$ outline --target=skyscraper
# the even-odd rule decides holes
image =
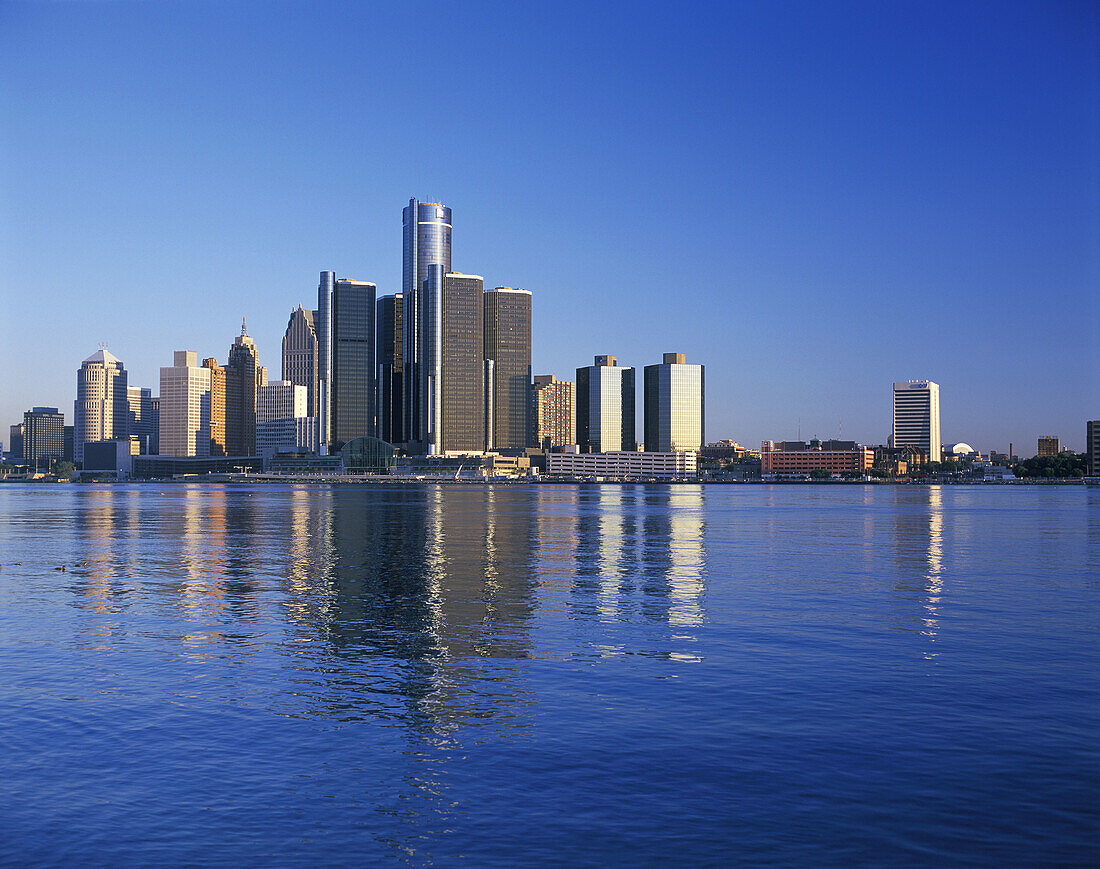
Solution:
[[[439,203],[420,203],[414,197],[403,211],[403,253],[402,298],[404,308],[402,322],[403,335],[404,435],[408,442],[420,445],[426,450],[428,428],[429,398],[424,392],[428,379],[423,373],[431,325],[424,292],[430,265],[440,265],[442,276],[451,272],[451,209]]]
[[[451,273],[445,275],[442,311],[442,338],[441,411],[442,429],[437,440],[439,451],[482,451],[485,445],[484,388],[483,384],[484,322],[483,306],[484,280],[481,276]]]
[[[403,345],[402,341],[403,295],[399,293],[378,298],[376,305],[376,341],[379,438],[391,444],[404,442],[403,427],[404,423],[403,406]]]
[[[248,336],[245,324],[242,319],[241,334],[236,337],[230,348],[227,363],[225,367],[226,447],[229,456],[255,456],[255,421],[257,388],[267,381],[266,369],[258,365],[258,351],[252,338]]]
[[[686,355],[679,353],[665,353],[661,364],[648,365],[644,369],[644,447],[647,452],[699,451],[704,443],[705,402],[704,398],[705,374],[703,365],[686,363]]]
[[[282,380],[305,386],[307,391],[307,414],[315,417],[319,415],[317,404],[319,351],[316,323],[317,311],[303,309],[300,304],[291,314],[282,342],[282,359],[281,370]]]
[[[223,457],[229,455],[228,448],[227,434],[226,369],[218,364],[216,358],[207,358],[203,360],[202,366],[210,371],[210,456]]]
[[[159,454],[167,456],[210,456],[210,401],[211,379],[210,368],[198,367],[196,351],[174,351],[173,366],[160,368],[159,427]]]
[[[577,369],[577,443],[581,452],[592,453],[636,449],[635,424],[635,368],[618,366],[616,356],[597,355],[594,365]]]
[[[893,383],[893,422],[891,443],[893,447],[915,446],[925,451],[930,461],[941,462],[941,445],[939,399],[939,385],[930,381],[909,381]]]
[[[484,292],[484,358],[491,361],[491,381],[486,384],[486,390],[491,392],[492,416],[485,421],[492,437],[488,446],[495,450],[508,449],[522,449],[530,445],[533,436],[531,421],[531,354],[532,293],[526,290],[507,287],[498,287]]]
[[[138,438],[141,444],[141,449],[147,453],[151,453],[158,438],[157,423],[153,414],[153,397],[149,388],[130,386],[127,389],[128,400],[129,428],[130,435]]]
[[[331,436],[329,443],[331,451],[335,451],[352,439],[365,435],[373,436],[376,429],[376,402],[374,348],[375,332],[376,284],[339,278],[334,283],[332,302],[332,344],[330,401]]]
[[[76,462],[83,462],[83,447],[85,443],[129,436],[129,406],[127,388],[127,373],[121,361],[105,349],[101,349],[83,361],[77,373],[77,396],[74,406],[74,457]]]
[[[539,375],[534,377],[532,393],[532,423],[535,433],[535,443],[544,449],[576,443],[576,383],[558,380],[554,375]]]
[[[48,470],[52,463],[62,458],[64,445],[64,415],[55,407],[36,407],[24,413],[23,432],[23,459],[37,470]]]

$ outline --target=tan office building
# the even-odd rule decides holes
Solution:
[[[193,351],[175,351],[173,366],[160,368],[160,389],[159,438],[160,456],[210,456],[211,369],[197,365],[197,354]]]

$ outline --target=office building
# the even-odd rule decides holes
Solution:
[[[809,442],[783,442],[763,441],[761,445],[761,473],[766,474],[807,475],[813,470],[826,471],[831,474],[852,473],[862,475],[873,467],[875,456],[874,450],[850,441],[819,441],[815,439]]]
[[[582,454],[613,451],[632,451],[636,449],[635,425],[635,368],[618,366],[616,356],[597,355],[594,365],[576,369],[577,392],[576,427],[577,444]]]
[[[490,413],[486,420],[487,449],[500,450],[523,449],[532,443],[533,433],[531,419],[532,294],[526,290],[507,287],[498,287],[484,292],[484,355],[487,380],[485,387]]]
[[[1039,437],[1037,441],[1037,457],[1041,458],[1046,457],[1053,457],[1059,455],[1059,437],[1047,435],[1049,436]]]
[[[308,417],[308,392],[307,387],[284,380],[285,381],[273,381],[259,388],[257,404],[257,424],[279,419]]]
[[[257,388],[268,380],[266,369],[258,364],[258,351],[252,338],[248,336],[245,323],[242,319],[241,332],[231,345],[225,370],[225,401],[226,453],[231,456],[250,456],[255,454],[255,421]],[[162,390],[161,399],[165,398]]]
[[[439,355],[443,364],[440,374],[441,389],[438,397],[433,395],[441,423],[434,439],[435,452],[476,452],[484,449],[486,428],[484,413],[484,315],[483,310],[484,280],[481,276],[452,273],[445,275],[440,329],[441,343]]]
[[[404,417],[402,320],[403,322],[403,295],[399,293],[380,297],[376,304],[376,341],[379,438],[390,444],[402,443],[406,440],[403,433]]]
[[[64,445],[64,415],[55,407],[35,407],[24,413],[23,428],[23,459],[36,470],[48,471],[53,462],[62,460]]]
[[[22,459],[23,455],[24,431],[24,427],[22,423],[10,425],[9,432],[9,445],[8,454],[11,458],[18,459]]]
[[[661,364],[648,365],[644,369],[644,424],[643,433],[645,450],[654,452],[699,451],[705,442],[705,370],[702,364],[687,364],[685,353],[665,353]]]
[[[451,209],[439,203],[422,203],[412,198],[403,212],[402,326],[403,338],[404,435],[407,441],[423,451],[427,448],[429,425],[429,398],[424,391],[429,378],[422,370],[426,363],[427,346],[430,336],[430,312],[424,292],[430,265],[440,266],[442,275],[451,273]],[[441,300],[436,300],[437,308],[441,308]]]
[[[1100,420],[1086,421],[1086,443],[1087,475],[1093,477],[1100,476]]]
[[[227,429],[226,376],[226,369],[218,364],[216,358],[207,358],[203,360],[202,366],[210,371],[211,382],[210,401],[210,447],[209,456],[218,457],[230,455],[228,450]]]
[[[152,431],[148,451],[148,455],[159,455],[160,415],[160,399],[158,395],[150,399],[151,417],[150,426]]]
[[[543,449],[548,449],[576,443],[576,390],[574,382],[558,380],[554,375],[538,375],[533,378],[532,397],[532,421],[535,444]]]
[[[264,460],[265,470],[272,458],[280,454],[318,454],[320,445],[319,434],[319,422],[315,417],[305,416],[279,418],[257,422],[257,452]]]
[[[281,367],[281,380],[304,386],[307,391],[307,415],[315,417],[320,416],[317,404],[319,351],[317,329],[317,311],[303,309],[301,305],[291,313],[282,342]]]
[[[695,452],[687,451],[659,453],[655,452],[621,451],[616,450],[593,453],[553,452],[547,454],[547,474],[557,476],[596,477],[673,478],[694,477],[697,472],[697,458]]]
[[[932,381],[917,381],[897,382],[893,383],[893,418],[891,447],[915,446],[923,450],[932,462],[941,462],[941,449],[939,385]]]
[[[62,460],[70,463],[74,463],[74,426],[68,425],[63,428],[63,449]]]
[[[127,391],[129,426],[130,436],[138,438],[142,452],[147,454],[152,452],[157,438],[157,426],[153,411],[153,400],[151,389],[133,386],[128,386]]]
[[[376,287],[373,283],[339,278],[333,284],[331,333],[332,337],[330,408],[331,434],[329,445],[330,451],[336,451],[349,441],[360,436],[373,436],[376,429],[376,400],[374,351],[375,333]]]
[[[128,437],[129,411],[127,373],[121,361],[107,350],[103,348],[84,360],[77,374],[77,396],[74,406],[74,457],[76,462],[83,461],[83,443]]]
[[[159,425],[159,455],[176,457],[195,456],[210,457],[210,422],[211,378],[210,368],[198,367],[195,351],[174,351],[173,366],[160,368]]]

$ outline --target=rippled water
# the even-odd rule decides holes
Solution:
[[[946,864],[1096,863],[1100,814],[1100,490],[1079,487],[563,486],[205,487],[180,485],[0,486],[0,859],[10,864],[142,865],[526,864]]]

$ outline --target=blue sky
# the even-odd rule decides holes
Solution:
[[[71,418],[77,366],[104,341],[126,363],[132,384],[154,387],[174,348],[224,358],[244,315],[264,361],[278,377],[280,341],[292,306],[315,304],[318,271],[328,268],[391,292],[400,289],[401,209],[411,196],[445,201],[454,212],[454,268],[534,292],[534,370],[569,378],[599,352],[641,367],[674,350],[707,365],[707,439],[729,437],[756,447],[761,439],[842,435],[875,444],[889,435],[891,382],[918,377],[940,382],[943,440],[1033,454],[1036,436],[1051,433],[1082,449],[1085,419],[1100,416],[1100,7],[1092,2],[591,4],[59,3],[0,3],[0,294],[4,303],[0,435],[33,404],[59,405]]]

